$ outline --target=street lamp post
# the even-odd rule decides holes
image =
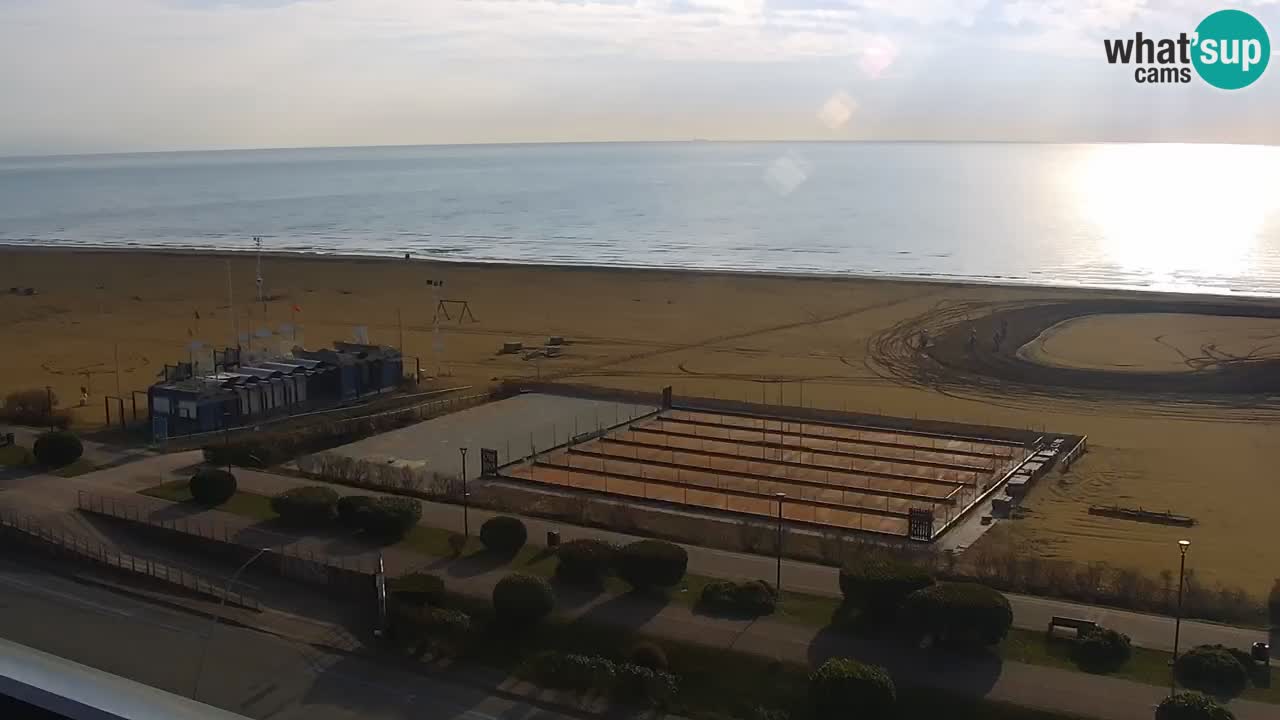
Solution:
[[[219,604],[219,612],[213,615],[208,632],[205,636],[201,651],[198,659],[192,695],[192,700],[198,700],[201,678],[212,635],[217,626],[231,588],[242,572],[246,569],[262,555],[271,549],[264,546],[234,571],[224,587],[224,592]]]
[[[460,447],[462,471],[462,481],[464,520],[464,536],[469,537],[469,494],[467,486],[467,476],[466,465],[467,447]]]
[[[780,594],[781,588],[781,570],[783,529],[782,525],[783,519],[783,503],[786,497],[786,493],[782,492],[776,492],[775,497],[778,503],[777,528],[777,558],[775,590]]]
[[[1176,663],[1178,657],[1180,636],[1180,627],[1182,612],[1184,582],[1186,555],[1191,543],[1186,538],[1178,541],[1180,553],[1180,565],[1176,615],[1175,616],[1175,634],[1173,652],[1171,664]],[[1176,674],[1171,669],[1171,694],[1176,690]]]

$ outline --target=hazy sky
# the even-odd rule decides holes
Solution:
[[[0,155],[205,148],[582,140],[739,139],[850,139],[1135,140],[1280,143],[1280,60],[1250,89],[1224,93],[1204,84],[1138,85],[1128,68],[1105,63],[1102,38],[1190,32],[1205,14],[1238,5],[1258,16],[1280,46],[1280,0],[1226,3],[1183,0],[84,0],[0,0]]]

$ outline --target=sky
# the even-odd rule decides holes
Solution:
[[[236,148],[619,140],[851,140],[1140,141],[1280,144],[1280,60],[1244,91],[1220,91],[1203,83],[1139,85],[1131,68],[1106,64],[1102,39],[1190,32],[1205,15],[1228,6],[1254,13],[1280,45],[1280,0],[1221,2],[1168,0],[0,0],[0,155]]]

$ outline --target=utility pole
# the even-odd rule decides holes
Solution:
[[[1186,554],[1191,544],[1189,540],[1183,539],[1178,542],[1181,557],[1180,561],[1179,582],[1177,600],[1177,611],[1175,617],[1175,635],[1172,659],[1170,663],[1171,667],[1171,678],[1170,695],[1172,696],[1176,690],[1176,663],[1178,656],[1180,633],[1180,626],[1182,615],[1182,608]]]

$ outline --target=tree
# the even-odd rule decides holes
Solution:
[[[1235,716],[1231,711],[1217,703],[1212,699],[1198,693],[1180,692],[1166,698],[1158,705],[1155,714],[1155,720],[1234,720]]]
[[[33,453],[38,462],[49,467],[62,467],[75,461],[83,455],[83,447],[80,440],[74,433],[64,430],[52,430],[38,436],[33,447]]]
[[[883,668],[865,664],[849,658],[830,658],[809,676],[809,702],[815,718],[857,718],[861,720],[877,720],[892,717],[896,703],[896,690],[891,678]]]
[[[617,548],[609,542],[589,538],[569,541],[559,546],[556,551],[558,562],[556,570],[556,577],[567,582],[586,585],[599,585],[613,567]]]
[[[517,573],[513,573],[505,577],[496,584],[492,596],[495,614],[499,620],[514,628],[524,628],[534,625],[551,613],[555,606],[555,596],[550,586],[543,578]]]
[[[1237,695],[1244,690],[1248,683],[1248,670],[1230,649],[1220,645],[1203,645],[1195,647],[1178,657],[1175,663],[1175,673],[1179,682],[1185,687],[1217,696],[1228,697]]]
[[[512,557],[526,544],[528,535],[526,526],[520,519],[508,516],[495,516],[485,521],[480,528],[480,540],[487,550],[502,557]]]
[[[903,600],[900,615],[905,625],[919,634],[930,636],[936,644],[961,649],[974,649],[997,644],[1005,637],[1012,622],[1012,612],[1007,599],[999,592],[980,584],[963,582],[943,582],[913,592]]]
[[[922,568],[896,559],[873,554],[865,554],[844,565],[840,571],[839,582],[842,593],[846,601],[862,608],[864,612],[874,617],[887,618],[896,614],[899,604],[911,593],[935,584],[931,574]]]
[[[321,527],[332,522],[336,516],[336,510],[338,495],[333,489],[323,486],[302,486],[285,491],[271,498],[271,507],[285,522],[302,527]]]
[[[656,587],[670,588],[680,583],[686,572],[688,561],[688,555],[684,548],[669,542],[657,540],[641,540],[624,546],[617,552],[615,567],[618,575],[635,589],[640,590]]]
[[[234,496],[237,490],[237,481],[233,474],[224,469],[205,466],[198,469],[189,482],[189,490],[194,501],[202,505],[211,506],[221,505]]]

